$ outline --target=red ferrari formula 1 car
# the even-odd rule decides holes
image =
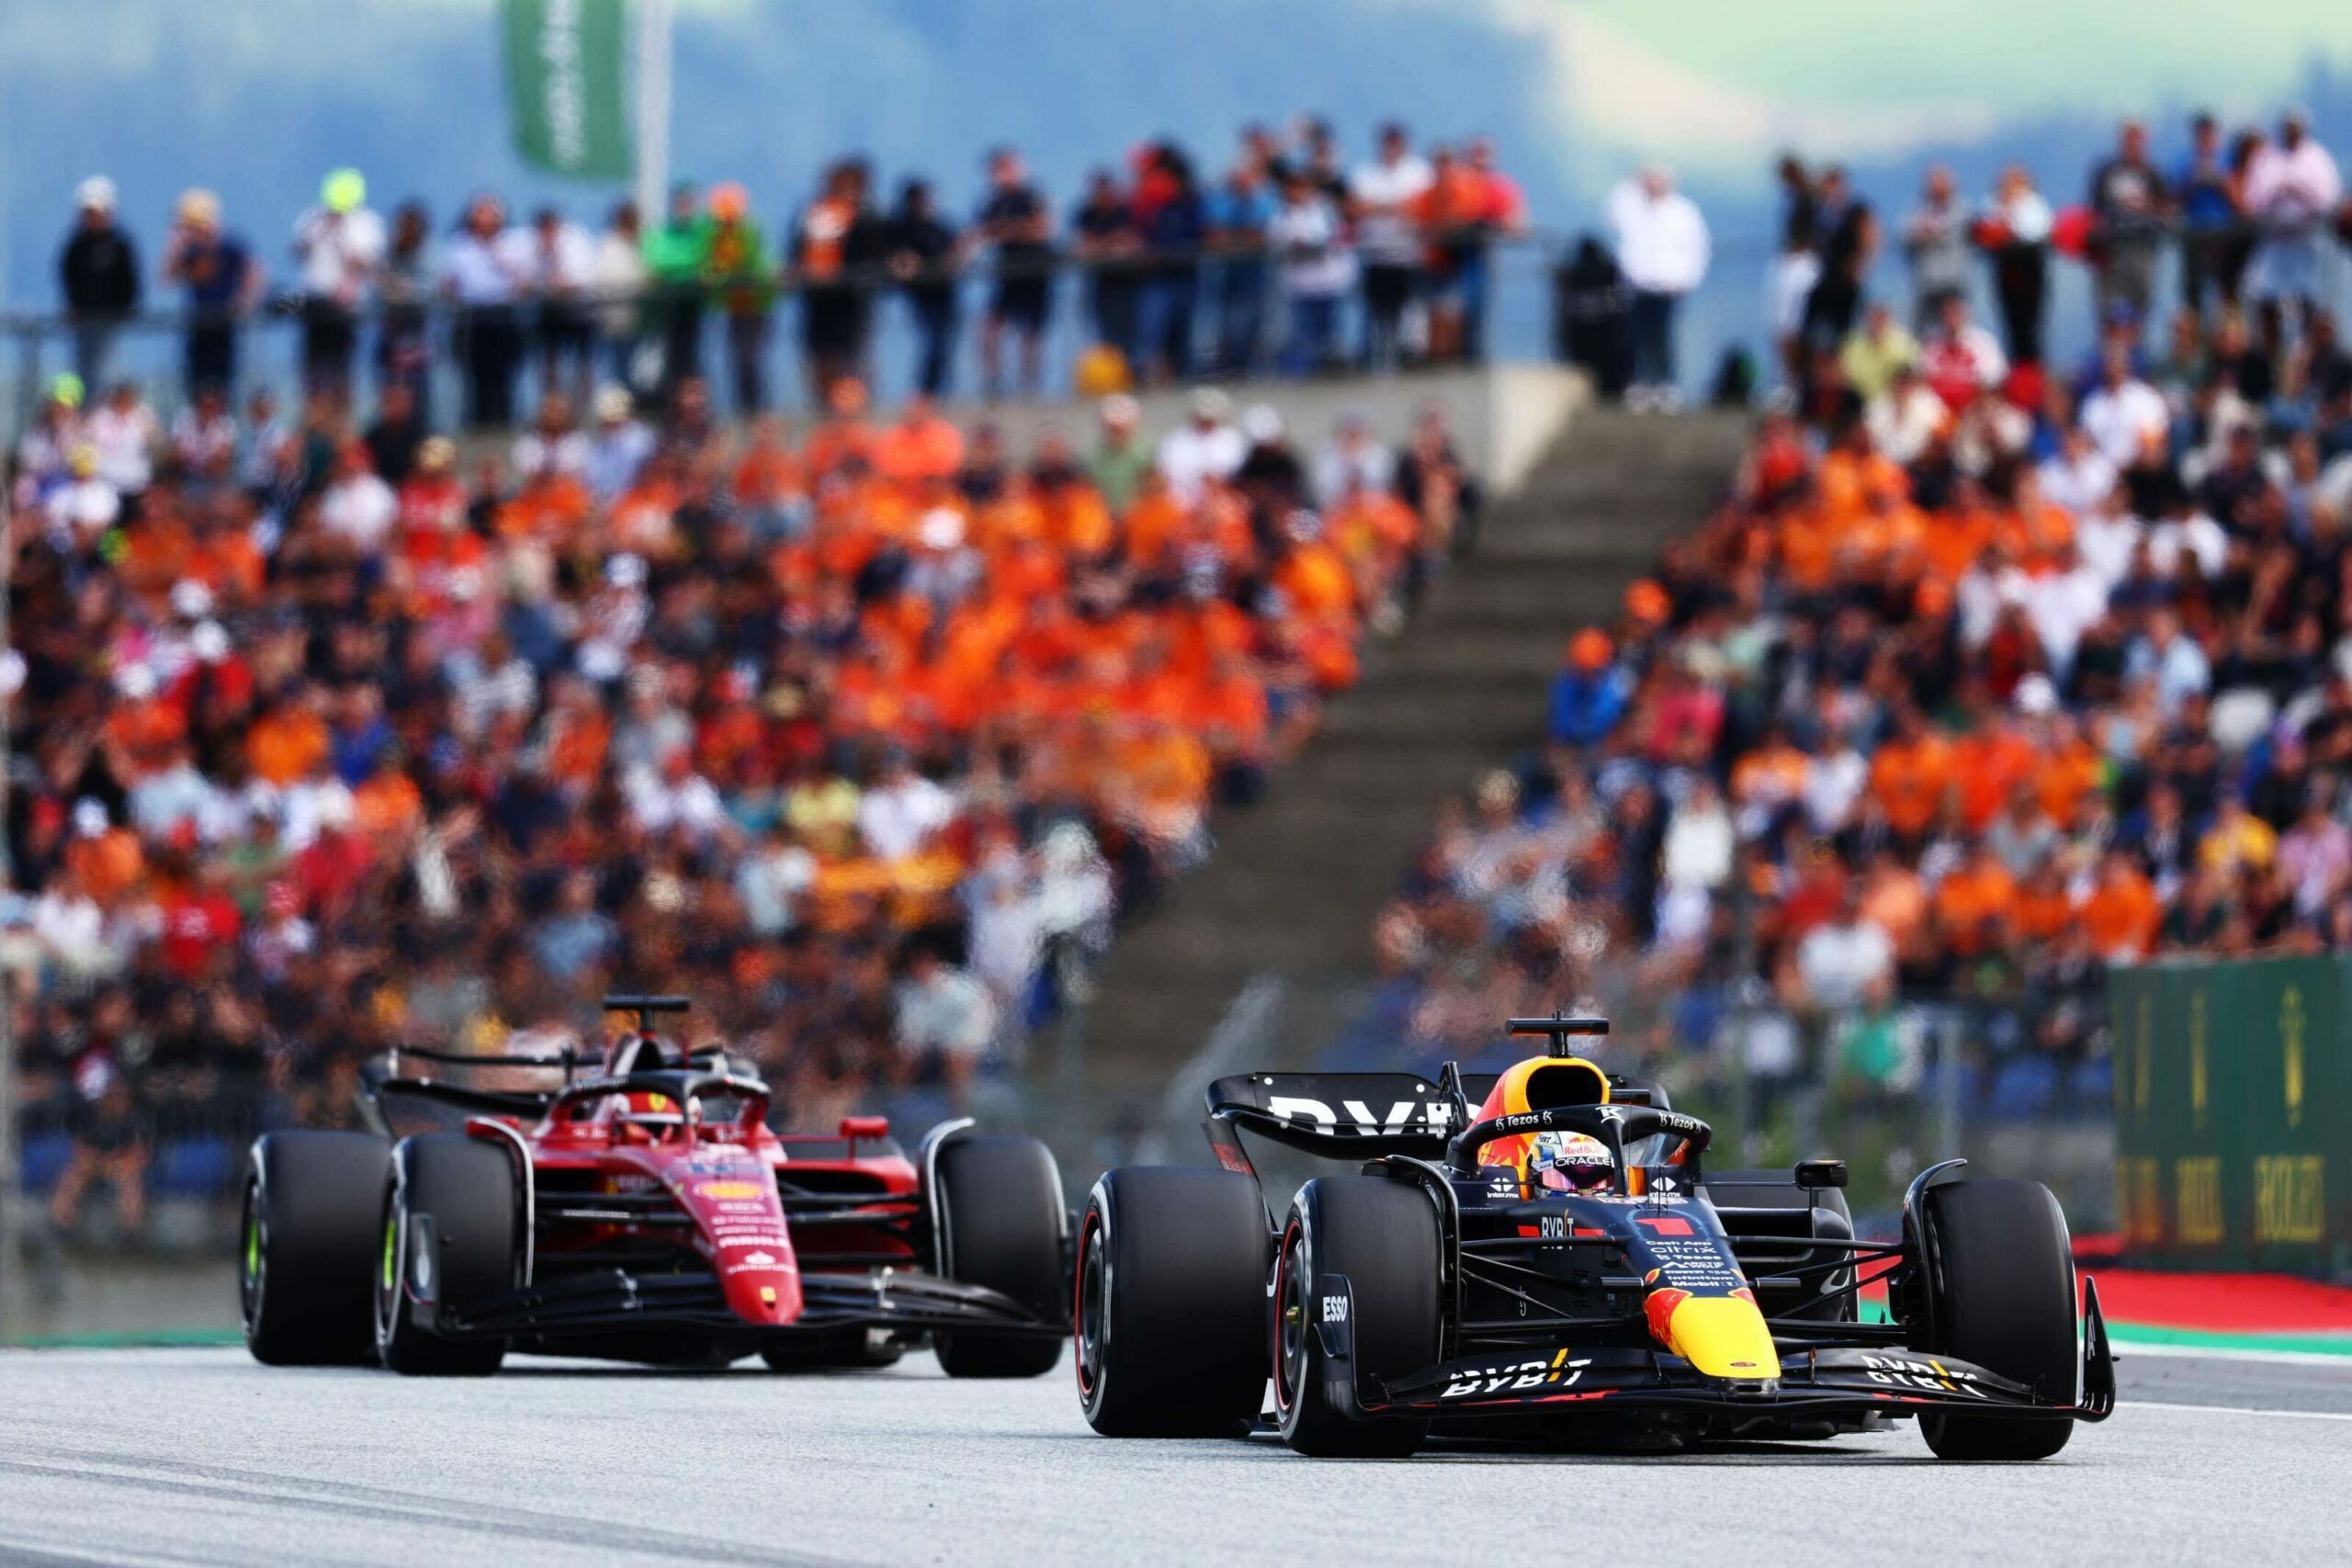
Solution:
[[[1606,1032],[1602,1020],[1513,1020],[1513,1032],[1549,1035],[1553,1049],[1493,1077],[1464,1077],[1450,1063],[1434,1084],[1409,1074],[1232,1076],[1210,1086],[1208,1134],[1221,1168],[1119,1168],[1097,1183],[1080,1227],[1074,1313],[1080,1405],[1092,1427],[1111,1437],[1207,1436],[1270,1425],[1297,1451],[1328,1456],[1403,1456],[1434,1432],[1669,1448],[1716,1438],[1815,1438],[1912,1416],[1940,1458],[2033,1460],[2057,1452],[2077,1422],[2103,1420],[2114,1406],[2114,1372],[2095,1289],[2078,1288],[2065,1221],[2049,1190],[2028,1181],[1962,1179],[1958,1159],[1929,1168],[1909,1186],[1899,1241],[1856,1241],[1838,1160],[1805,1160],[1789,1171],[1713,1172],[1702,1166],[1712,1129],[1669,1108],[1659,1086],[1611,1074],[1567,1049],[1573,1036]],[[1277,1223],[1240,1133],[1356,1166],[1306,1182]],[[1862,1322],[1857,1296],[1871,1282],[1886,1286],[1893,1322]]]
[[[364,1105],[381,1133],[283,1131],[260,1137],[250,1154],[243,1197],[241,1300],[244,1338],[256,1359],[277,1365],[377,1362],[405,1374],[477,1375],[494,1371],[509,1350],[710,1366],[757,1353],[775,1367],[882,1365],[927,1339],[951,1376],[1035,1376],[1055,1365],[1068,1325],[1068,1212],[1053,1156],[1035,1139],[978,1134],[967,1119],[934,1127],[910,1159],[879,1118],[845,1118],[833,1135],[776,1135],[765,1126],[771,1091],[717,1051],[687,1052],[653,1032],[655,1015],[685,1010],[683,997],[609,996],[605,1007],[639,1016],[599,1062],[398,1050],[368,1074]],[[460,1128],[391,1138],[390,1113],[403,1104],[463,1115]],[[403,1073],[414,1061],[524,1080],[525,1088],[488,1088]]]

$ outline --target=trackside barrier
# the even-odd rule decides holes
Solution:
[[[2352,1274],[2352,957],[2296,957],[2240,961],[2177,961],[2114,970],[2109,979],[2114,1048],[2118,1204],[2129,1258],[2162,1267],[2216,1270],[2258,1269],[2320,1276]]]

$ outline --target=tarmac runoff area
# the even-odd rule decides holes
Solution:
[[[1067,1370],[1030,1382],[949,1382],[925,1355],[887,1372],[782,1377],[756,1368],[688,1374],[518,1358],[494,1381],[424,1382],[368,1371],[265,1370],[233,1348],[0,1351],[0,1564],[581,1563],[991,1564],[1408,1564],[1617,1556],[1651,1564],[2131,1564],[2352,1561],[2352,1357],[2138,1353],[2120,1346],[2121,1409],[2042,1464],[1952,1467],[1933,1461],[1911,1426],[1826,1444],[1753,1444],[1672,1458],[1515,1452],[1464,1445],[1391,1463],[1309,1461],[1266,1439],[1155,1443],[1102,1440],[1084,1427]]]

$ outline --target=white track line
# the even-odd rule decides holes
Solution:
[[[2352,1374],[2352,1356],[2342,1353],[2216,1346],[2212,1347],[2138,1340],[2110,1334],[2110,1343],[2119,1361],[2138,1356],[2265,1362],[2293,1365],[2335,1366]]]
[[[2313,1411],[2155,1401],[2125,1397],[2119,1399],[2117,1409],[2146,1409],[2184,1413],[2244,1416],[2342,1422],[2352,1421],[2352,1413]]]

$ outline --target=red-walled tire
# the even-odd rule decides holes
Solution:
[[[1424,1370],[1438,1360],[1442,1317],[1442,1239],[1434,1203],[1420,1188],[1378,1176],[1317,1178],[1303,1186],[1290,1211],[1276,1262],[1267,1332],[1274,1361],[1276,1410],[1283,1439],[1296,1451],[1319,1457],[1386,1458],[1409,1456],[1427,1439],[1429,1422],[1396,1417],[1360,1418],[1335,1404],[1328,1392],[1326,1354],[1316,1325],[1320,1276],[1345,1275],[1351,1298],[1352,1375],[1358,1385]]]

